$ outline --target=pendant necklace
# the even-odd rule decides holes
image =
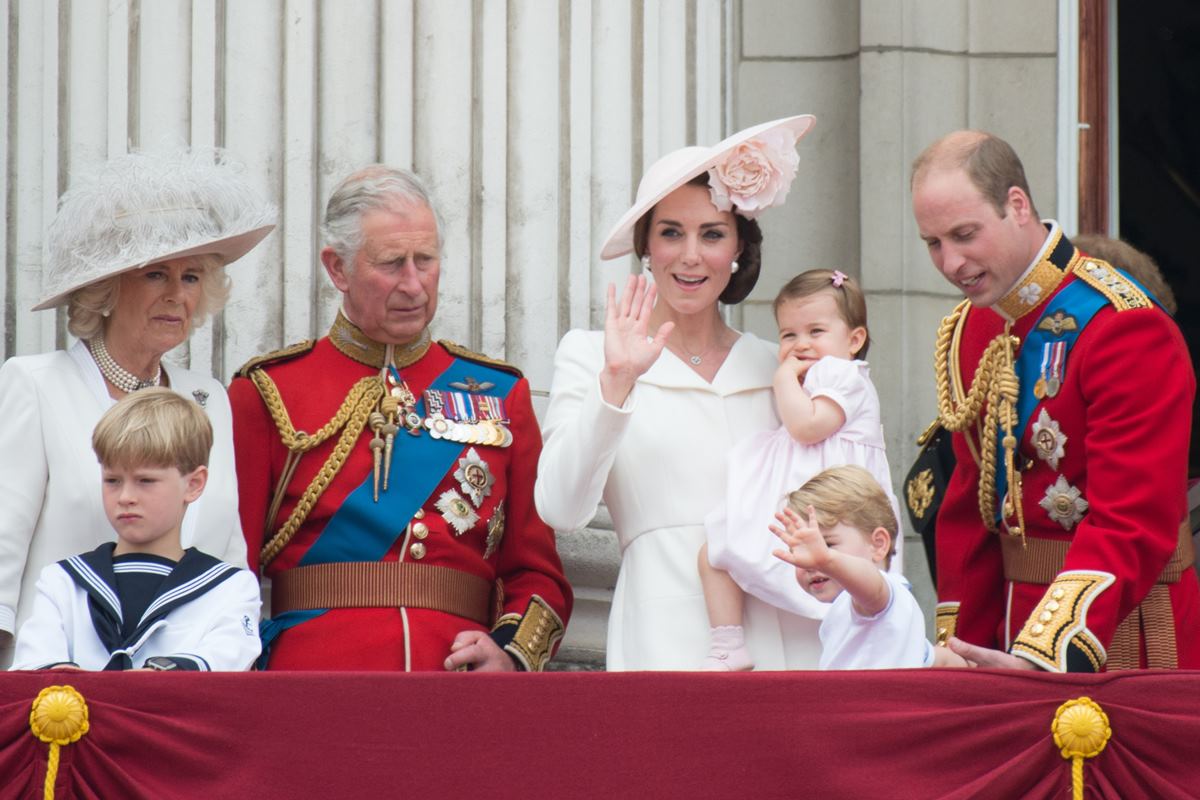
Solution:
[[[703,357],[707,356],[717,345],[716,341],[700,354],[693,354],[685,345],[681,337],[679,346],[687,356],[690,363],[695,366],[701,365]]]

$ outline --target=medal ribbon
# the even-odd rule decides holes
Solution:
[[[1084,281],[1073,280],[1055,295],[1025,338],[1016,361],[1015,370],[1019,380],[1018,420],[1014,433],[1019,443],[1024,441],[1027,427],[1035,409],[1041,401],[1032,390],[1039,376],[1057,377],[1061,384],[1065,377],[1067,356],[1082,331],[1100,309],[1108,304],[1108,299]],[[1064,330],[1058,335],[1039,327],[1042,321],[1061,311],[1077,320],[1075,330]],[[997,504],[997,522],[1002,514],[1002,501],[1007,492],[1007,476],[1003,470],[997,470],[996,493],[1001,502]],[[1143,288],[1123,271],[1116,270],[1136,287]],[[1003,453],[1000,430],[996,444],[998,453]]]
[[[378,503],[373,500],[372,477],[368,474],[361,485],[349,495],[301,560],[300,566],[324,563],[380,560],[404,532],[404,525],[430,496],[465,449],[466,445],[425,435],[397,440],[392,456],[391,475],[403,477],[380,495]],[[476,376],[481,372],[488,371],[487,379],[495,384],[495,391],[507,394],[517,382],[516,375],[457,359],[431,383],[431,388],[452,396],[458,393],[444,391],[451,382],[463,380],[468,372]],[[416,412],[425,417],[424,399],[417,401]]]
[[[336,562],[379,561],[405,532],[406,524],[430,496],[468,445],[426,435],[396,440],[390,469],[393,476],[403,476],[373,501],[373,477],[369,471],[363,481],[343,502],[299,562],[299,566]],[[442,398],[456,393],[446,391],[450,383],[483,373],[495,385],[494,392],[507,396],[519,379],[511,373],[455,358],[448,368],[435,379],[430,388],[439,391]],[[260,658],[260,667],[266,664],[269,645],[284,630],[324,614],[328,609],[287,611],[262,623],[263,654]],[[424,400],[417,400],[416,412],[425,417]]]

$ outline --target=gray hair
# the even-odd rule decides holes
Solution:
[[[89,284],[70,293],[67,300],[68,330],[70,334],[85,341],[94,339],[106,331],[107,319],[115,308],[119,299],[121,273]],[[201,270],[200,280],[201,296],[190,321],[189,336],[195,327],[202,324],[208,315],[218,313],[228,301],[231,289],[231,281],[224,269],[224,263],[221,257],[215,254],[201,254],[187,259]]]
[[[349,272],[363,243],[362,217],[366,212],[376,210],[396,210],[424,204],[431,212],[436,221],[439,253],[443,247],[442,219],[424,182],[410,170],[379,164],[374,164],[357,171],[341,181],[334,189],[327,203],[322,229],[325,244],[333,249],[342,260]]]

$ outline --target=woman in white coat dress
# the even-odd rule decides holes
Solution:
[[[717,303],[736,304],[749,294],[759,275],[762,232],[753,217],[784,200],[799,161],[794,147],[815,121],[806,115],[764,123],[735,134],[714,147],[689,147],[670,153],[652,165],[639,184],[636,201],[614,228],[600,254],[609,260],[635,251],[652,280],[631,277],[619,300],[610,285],[604,332],[570,331],[558,346],[535,495],[539,513],[556,530],[575,530],[588,524],[602,498],[610,510],[623,556],[607,629],[607,669],[699,669],[709,651],[709,625],[697,567],[697,553],[705,540],[704,517],[725,495],[728,449],[741,438],[779,426],[770,390],[777,363],[776,346],[726,326]],[[748,646],[759,669],[816,668],[819,656],[818,621],[791,615],[749,598],[745,615]]]
[[[162,356],[188,338],[194,326],[223,305],[229,292],[224,266],[248,252],[273,229],[275,213],[221,153],[179,151],[168,154],[139,153],[116,157],[72,182],[47,233],[43,299],[33,310],[67,306],[68,330],[79,340],[66,350],[8,359],[0,369],[0,603],[0,669],[11,663],[13,636],[32,610],[35,583],[44,566],[116,539],[101,504],[100,468],[91,449],[92,430],[104,411],[123,395],[149,385],[165,385],[205,407],[214,429],[208,489],[188,510],[182,530],[183,543],[241,567],[247,563],[239,521],[229,402],[222,385],[211,377],[166,363]]]

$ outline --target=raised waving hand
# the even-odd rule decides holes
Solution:
[[[614,406],[622,405],[632,389],[638,377],[645,373],[659,357],[674,326],[674,322],[664,322],[651,339],[648,334],[649,319],[654,306],[656,290],[644,277],[631,275],[618,302],[614,284],[609,284],[607,296],[604,343],[605,364],[600,376],[601,393],[605,401]]]

